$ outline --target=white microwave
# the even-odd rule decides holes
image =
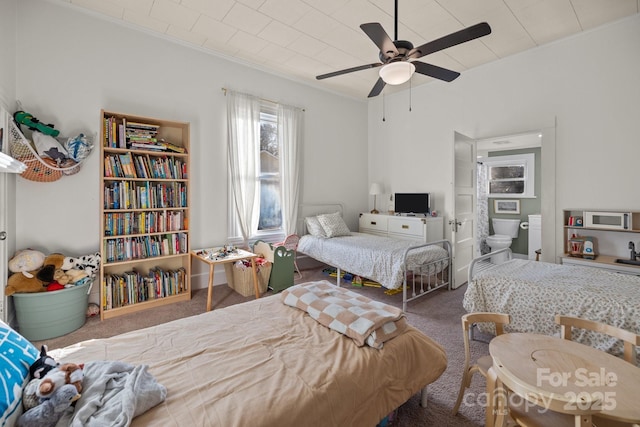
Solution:
[[[631,214],[628,212],[585,212],[584,219],[584,227],[591,228],[623,230],[627,230],[631,229]]]

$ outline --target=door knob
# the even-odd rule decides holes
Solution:
[[[6,240],[7,236],[7,233],[4,231],[0,231],[0,240]]]

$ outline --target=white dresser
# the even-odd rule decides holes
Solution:
[[[385,214],[379,214],[361,213],[359,219],[359,232],[410,240],[416,240],[427,243],[443,239],[444,230],[442,217],[417,217],[397,216]]]

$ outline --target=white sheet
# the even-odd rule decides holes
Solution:
[[[329,238],[318,238],[307,234],[301,237],[297,250],[315,259],[353,274],[379,282],[386,288],[391,289],[400,288],[403,282],[403,264],[405,252],[409,247],[423,245],[424,243],[417,241],[405,240],[362,233],[352,232],[352,235]],[[415,266],[440,259],[446,259],[449,253],[440,246],[432,245],[411,252],[408,258],[409,264]],[[431,271],[428,273],[437,273],[441,271]]]
[[[477,273],[469,284],[464,296],[463,305],[468,312],[486,311],[507,313],[512,316],[512,322],[506,329],[512,332],[527,332],[551,335],[559,333],[559,328],[555,323],[555,315],[560,314],[598,321],[640,334],[640,277],[615,273],[596,268],[564,265],[518,259],[514,259]],[[573,339],[577,341],[617,355],[622,354],[622,342],[596,332],[579,331],[574,333]]]

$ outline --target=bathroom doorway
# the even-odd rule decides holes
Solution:
[[[476,239],[476,256],[482,255],[509,245],[515,258],[532,258],[528,251],[541,250],[541,246],[534,249],[529,247],[529,215],[539,215],[541,211],[542,146],[543,136],[540,131],[535,131],[476,140],[477,164],[477,180]],[[515,231],[508,243],[501,242],[499,248],[487,243],[487,237],[505,233],[494,230],[491,224],[494,219],[503,223],[507,220],[516,226]],[[491,237],[492,244],[495,239]]]
[[[555,182],[556,168],[556,129],[557,125],[554,118],[554,123],[546,127],[540,127],[539,130],[508,134],[506,133],[501,136],[484,137],[474,138],[475,142],[502,141],[506,138],[524,135],[541,135],[540,160],[540,185],[535,194],[539,194],[541,207],[539,212],[542,216],[541,235],[541,244],[542,250],[539,260],[553,263],[557,262],[556,255],[557,247],[563,248],[560,230],[556,230],[557,219],[556,206],[556,186]],[[456,218],[455,189],[456,177],[464,171],[459,171],[456,163],[454,161],[452,197],[454,201],[453,218],[450,223],[457,224]],[[468,138],[463,134],[454,131],[454,154],[456,145]],[[452,241],[455,262],[457,258],[457,244]],[[472,209],[477,212],[477,197],[473,197]],[[475,238],[477,233],[474,226],[474,252],[476,247]],[[463,277],[465,272],[461,271],[455,274]],[[457,282],[455,287],[460,286],[464,282]],[[475,221],[477,224],[477,214],[475,214]]]

